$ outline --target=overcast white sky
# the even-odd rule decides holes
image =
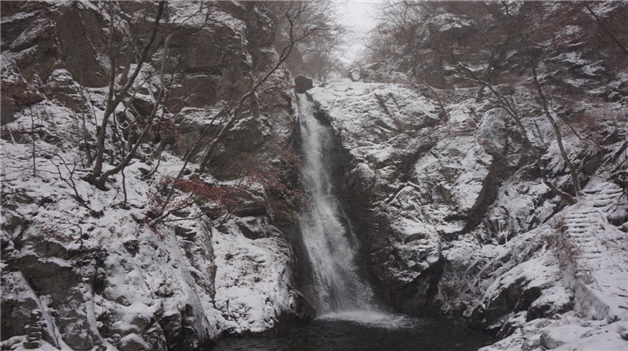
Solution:
[[[375,0],[334,0],[338,5],[338,12],[340,16],[341,23],[352,29],[355,33],[350,40],[350,46],[347,52],[341,59],[348,63],[352,62],[356,57],[364,48],[364,44],[362,39],[367,32],[374,27],[376,23],[373,17],[376,11],[375,7],[379,1]]]

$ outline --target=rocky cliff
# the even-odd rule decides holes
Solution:
[[[424,6],[433,10],[417,31],[426,35],[413,48],[426,55],[411,56],[404,45],[381,60],[355,69],[346,80],[321,84],[309,93],[319,105],[321,118],[334,127],[338,145],[337,188],[361,238],[363,255],[382,299],[401,312],[420,315],[438,312],[461,316],[504,340],[486,349],[586,349],[602,341],[609,350],[625,344],[626,312],[626,238],[628,195],[626,185],[627,116],[626,66],[616,61],[624,55],[620,46],[599,44],[594,50],[585,43],[602,30],[599,23],[620,26],[612,17],[625,12],[625,4],[597,4],[591,9],[604,18],[588,28],[575,19],[569,36],[558,43],[547,40],[534,43],[534,73],[525,62],[526,49],[509,42],[493,83],[478,78],[484,63],[463,50],[485,50],[472,39],[481,6],[460,3],[444,4],[434,2]],[[557,14],[575,16],[563,7],[544,3],[539,5],[548,19]],[[482,37],[488,42],[498,37],[498,23]],[[455,48],[438,59],[434,56],[449,45]],[[442,65],[444,73],[431,66],[417,74],[424,64]],[[543,36],[542,25],[525,34]],[[574,173],[582,190],[573,193]],[[552,99],[546,112],[541,100]],[[563,194],[574,193],[575,200]]]
[[[294,320],[307,319],[309,311],[294,287],[295,258],[290,239],[278,228],[291,229],[281,206],[277,183],[288,181],[295,170],[282,156],[290,148],[296,115],[292,76],[281,66],[258,88],[231,123],[218,113],[275,65],[279,57],[272,45],[274,36],[273,23],[257,4],[229,2],[205,3],[169,3],[161,9],[157,3],[89,3],[2,2],[2,349],[25,348],[92,350],[204,350],[221,335],[268,332]],[[110,170],[127,156],[132,145],[139,144],[126,168],[108,179],[103,190],[87,182],[98,152],[98,140],[109,103],[110,89],[122,99],[105,128],[104,169]],[[194,149],[198,142],[213,146],[210,161],[202,172],[197,168],[206,148]],[[218,136],[213,143],[203,141],[201,134]],[[140,134],[149,120],[153,122],[148,133]],[[165,80],[168,93],[160,96]],[[125,83],[133,83],[124,95]],[[140,57],[146,47],[146,59]]]
[[[625,237],[626,205],[625,184],[611,175],[623,168],[626,150],[625,129],[619,121],[607,120],[607,140],[600,145],[600,160],[592,170],[583,173],[585,187],[578,204],[568,207],[545,186],[521,155],[520,137],[506,126],[500,111],[488,104],[477,104],[472,93],[465,99],[461,92],[456,92],[458,101],[446,104],[448,119],[444,119],[437,102],[424,96],[418,88],[409,85],[354,82],[347,80],[312,89],[311,94],[336,131],[340,146],[337,151],[349,166],[339,170],[338,190],[358,227],[357,231],[373,277],[382,289],[383,298],[399,311],[416,314],[437,311],[465,315],[489,327],[503,328],[505,320],[516,315],[533,320],[573,310],[577,299],[582,298],[573,288],[578,280],[570,275],[596,274],[602,266],[614,272],[618,267],[610,261],[625,259],[621,246],[613,246]],[[614,283],[601,277],[588,282],[603,281],[615,290],[595,289],[598,293],[609,294],[601,300],[612,305],[610,296],[621,297],[621,280]],[[567,141],[572,154],[586,155],[588,146],[573,135]],[[603,316],[615,320],[624,314],[619,305],[603,307]],[[552,171],[552,177],[566,177],[565,166],[558,163]],[[571,231],[578,242],[562,242]],[[603,248],[594,243],[599,240],[608,244]],[[615,108],[621,112],[625,107],[619,102]],[[543,120],[540,115],[536,123],[542,128]],[[547,159],[556,160],[559,156],[555,154]]]

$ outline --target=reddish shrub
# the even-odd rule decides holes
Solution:
[[[26,83],[22,82],[14,82],[2,81],[0,92],[0,98],[2,102],[7,102],[15,104],[16,107],[20,108],[37,103],[44,100],[44,96],[29,87]]]
[[[150,209],[153,214],[161,213],[163,208],[164,213],[168,212],[172,213],[186,208],[196,203],[199,204],[215,203],[218,208],[223,209],[227,209],[238,206],[234,195],[242,191],[238,188],[229,186],[211,185],[199,180],[185,179],[168,177],[161,180],[158,187],[165,190],[172,186],[180,192],[179,196],[173,196],[167,202],[158,194],[153,193],[149,194]]]

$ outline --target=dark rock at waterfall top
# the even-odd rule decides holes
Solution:
[[[313,80],[302,75],[300,75],[295,78],[295,89],[299,94],[305,93],[305,92],[313,87]]]

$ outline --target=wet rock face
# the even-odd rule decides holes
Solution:
[[[179,74],[182,79],[172,90],[167,105],[176,110],[180,110],[183,106],[192,107],[201,107],[212,106],[218,101],[233,97],[239,93],[234,82],[242,80],[247,71],[251,70],[254,62],[247,62],[246,58],[248,54],[247,48],[238,38],[239,33],[234,32],[229,26],[217,24],[209,28],[201,30],[190,28],[176,32],[171,39],[169,51],[169,56],[175,58],[169,61],[168,69]],[[161,57],[156,57],[152,63],[154,67],[161,67]]]

